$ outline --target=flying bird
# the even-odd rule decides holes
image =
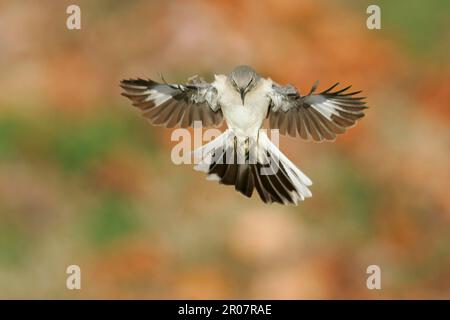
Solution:
[[[256,190],[263,202],[268,203],[295,204],[313,195],[308,187],[312,184],[311,180],[286,157],[269,138],[262,128],[264,120],[268,118],[269,129],[278,129],[281,134],[319,142],[325,140],[332,141],[364,116],[363,110],[367,108],[363,97],[358,96],[362,91],[348,92],[351,86],[337,89],[338,83],[321,92],[316,93],[318,82],[313,85],[309,93],[303,96],[293,85],[281,85],[268,78],[264,78],[248,65],[237,66],[229,75],[215,75],[214,81],[208,82],[198,76],[193,76],[184,84],[169,84],[161,76],[161,83],[148,79],[134,79],[122,80],[120,85],[125,91],[121,94],[130,99],[135,107],[139,108],[152,124],[173,128],[177,126],[184,128],[192,126],[195,121],[201,121],[203,127],[218,127],[225,121],[228,127],[220,136],[193,152],[199,159],[196,169],[205,172],[210,180],[218,180],[221,184],[234,186],[236,190],[248,197]]]

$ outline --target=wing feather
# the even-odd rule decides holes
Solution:
[[[294,137],[298,134],[302,138],[307,140],[311,138],[315,141],[334,140],[337,134],[343,134],[347,128],[352,126],[365,115],[363,110],[367,108],[365,101],[365,97],[356,96],[363,91],[359,91],[347,92],[351,87],[350,85],[340,89],[335,89],[340,83],[336,83],[320,93],[314,94],[318,83],[316,82],[311,89],[309,94],[305,96],[301,96],[296,88],[291,85],[283,86],[273,83],[272,88],[268,94],[271,103],[268,114],[270,128],[275,128],[279,129],[281,134],[287,134]]]
[[[149,119],[152,124],[165,126],[171,128],[178,125],[184,128],[193,125],[194,121],[201,121],[203,127],[220,126],[223,121],[223,114],[217,101],[218,91],[214,84],[209,83],[197,76],[193,76],[185,85],[175,84],[159,83],[152,80],[134,79],[122,80],[120,85],[125,91],[121,94],[131,100],[132,105],[138,108],[143,112],[143,116]]]

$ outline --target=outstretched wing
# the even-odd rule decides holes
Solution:
[[[203,127],[218,126],[223,122],[223,115],[218,102],[218,91],[213,85],[205,81],[198,76],[194,76],[189,79],[187,83],[183,85],[179,84],[158,83],[152,80],[136,79],[122,80],[120,85],[125,91],[121,94],[132,101],[132,105],[142,110],[143,116],[149,119],[152,124],[165,126],[171,128],[178,125],[184,128],[192,126],[194,121],[201,121]]]
[[[362,91],[350,92],[346,92],[351,86],[336,91],[332,91],[339,83],[335,84],[326,90],[317,94],[313,94],[317,87],[318,81],[313,86],[309,94],[302,97],[293,85],[281,86],[274,83],[268,94],[271,101],[268,114],[270,128],[278,128],[281,134],[287,134],[294,137],[298,134],[302,138],[308,140],[312,139],[315,141],[334,140],[337,134],[345,133],[346,128],[353,126],[358,120],[364,116],[363,110],[367,108],[364,101],[365,97],[356,97]]]

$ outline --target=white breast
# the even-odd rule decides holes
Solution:
[[[239,94],[226,79],[226,76],[216,76],[215,84],[221,94],[219,100],[223,114],[228,126],[236,135],[245,136],[256,136],[258,131],[261,127],[266,116],[270,100],[267,95],[267,91],[270,86],[267,80],[262,79],[258,82],[257,86],[245,95],[245,104],[243,105]]]

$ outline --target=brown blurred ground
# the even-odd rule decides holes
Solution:
[[[365,28],[367,2],[309,1],[79,1],[82,12],[82,30],[69,32],[65,26],[67,1],[0,2],[0,298],[432,298],[450,298],[450,172],[448,163],[450,146],[450,90],[448,1],[381,1],[382,31],[372,31]],[[333,143],[314,144],[288,138],[282,140],[281,149],[314,181],[312,198],[296,207],[266,206],[255,197],[246,200],[233,190],[208,181],[189,166],[174,166],[170,160],[170,130],[149,126],[119,93],[118,80],[130,77],[156,77],[162,71],[170,82],[183,81],[195,72],[208,77],[247,62],[277,82],[295,84],[303,94],[319,78],[321,89],[337,81],[363,89],[370,107],[364,120]],[[82,270],[82,291],[69,291],[65,288],[66,266],[78,263]],[[372,263],[382,268],[382,291],[368,291],[365,270]]]

